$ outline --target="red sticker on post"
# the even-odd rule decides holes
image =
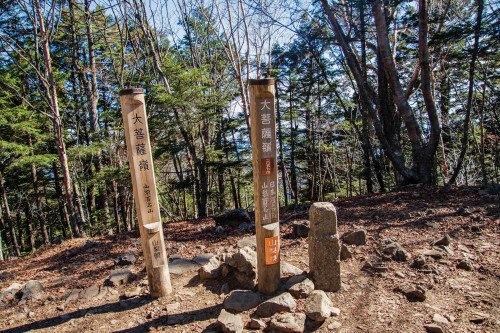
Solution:
[[[274,158],[262,158],[261,161],[261,165],[262,175],[273,175],[275,171],[274,168],[275,164],[274,162]]]
[[[279,236],[269,238],[265,238],[265,257],[266,265],[271,265],[275,264],[279,262]]]

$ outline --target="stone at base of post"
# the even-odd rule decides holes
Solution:
[[[331,203],[325,202],[315,203],[311,206],[309,213],[310,219],[309,246],[308,250],[309,254],[309,265],[310,273],[316,289],[327,291],[335,291],[339,290],[341,285],[340,272],[340,247],[339,236],[337,232],[337,220],[335,207]]]

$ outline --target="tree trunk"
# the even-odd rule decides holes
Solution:
[[[82,218],[77,215],[73,202],[72,184],[69,170],[65,145],[63,139],[63,133],[62,124],[60,116],[56,89],[52,67],[49,43],[49,36],[46,30],[44,19],[40,5],[39,0],[35,0],[34,3],[35,4],[39,22],[39,30],[41,38],[45,67],[44,65],[45,75],[48,80],[47,89],[47,95],[50,105],[52,114],[51,117],[53,127],[54,137],[63,174],[63,180],[67,204],[68,210],[70,217],[73,234],[77,237],[84,237],[83,224]]]
[[[119,235],[122,231],[120,221],[119,208],[118,193],[116,181],[113,179],[111,183],[112,184],[113,196],[113,207],[116,225],[117,227],[117,232]]]
[[[294,127],[293,114],[292,85],[289,88],[289,96],[290,100],[289,109],[290,134],[290,173],[292,192],[292,198],[294,198],[294,204],[297,205],[298,201],[298,185],[296,172],[295,159],[295,136],[296,132]]]
[[[6,219],[10,234],[13,247],[16,254],[19,257],[21,254],[20,250],[16,236],[14,227],[12,219],[5,189],[4,185],[4,181],[2,173],[0,171],[0,193],[2,201],[5,211],[5,219]]]
[[[282,183],[284,199],[284,205],[287,207],[288,203],[287,184],[286,177],[285,163],[284,158],[283,141],[283,137],[281,119],[280,103],[280,99],[279,80],[276,83],[276,120],[277,124],[278,152],[280,161],[279,166],[280,166]]]
[[[21,251],[26,251],[26,247],[24,239],[21,215],[20,210],[19,208],[16,214],[16,223],[18,230],[18,235],[20,247]]]
[[[356,83],[359,95],[364,109],[367,110],[375,128],[376,134],[386,154],[394,166],[408,181],[419,182],[419,175],[413,170],[406,167],[404,157],[400,151],[394,149],[385,134],[385,130],[374,106],[374,101],[380,98],[370,86],[368,81],[363,79],[361,68],[358,62],[358,58],[351,48],[334,13],[326,0],[321,0],[322,5],[332,26],[335,37],[344,54],[346,62]],[[385,20],[385,15],[381,9],[379,3],[374,3],[372,7],[379,10],[374,10],[374,15],[376,19],[378,31],[387,28],[385,22],[380,22]],[[385,31],[385,37],[380,40],[387,43],[384,45],[385,55],[383,58],[389,62],[388,70],[395,69],[393,62],[387,35],[387,31]],[[415,121],[411,121],[411,117],[406,112],[405,116],[407,125],[418,125]],[[408,131],[414,139],[418,131],[414,128],[410,128]],[[392,72],[393,83],[398,83],[397,72]],[[400,100],[402,107],[408,104]]]
[[[461,151],[458,159],[457,164],[451,177],[449,181],[448,180],[448,185],[454,184],[459,173],[462,168],[463,163],[466,152],[467,151],[469,130],[470,116],[472,105],[472,101],[474,89],[474,81],[475,65],[479,48],[479,42],[481,26],[484,1],[482,0],[477,0],[477,6],[478,4],[476,23],[474,31],[474,43],[471,62],[470,61],[469,73],[468,92],[466,108],[466,116],[464,122],[462,144]]]
[[[35,201],[37,208],[36,213],[37,211],[37,216],[39,221],[43,239],[44,244],[48,245],[50,242],[47,230],[46,223],[42,208],[42,201],[39,192],[38,181],[36,169],[35,164],[31,164],[31,170],[32,176],[33,186]],[[28,137],[29,147],[32,148],[32,144],[31,135]],[[34,154],[33,149],[31,149],[31,155],[33,158]]]
[[[32,212],[31,207],[28,202],[26,202],[25,209],[25,217],[26,221],[25,222],[26,230],[30,244],[30,248],[31,252],[35,252],[36,248],[34,231],[33,230],[33,222],[34,220]]]
[[[71,223],[65,205],[60,184],[59,178],[59,174],[56,162],[54,162],[52,166],[53,167],[54,181],[57,200],[58,200],[59,212],[64,237],[67,238],[66,231],[66,227],[69,232],[69,236],[73,239],[72,232]]]

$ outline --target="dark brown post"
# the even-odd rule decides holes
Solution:
[[[250,80],[250,105],[253,172],[257,251],[258,287],[259,291],[266,294],[270,294],[277,290],[280,277],[280,256],[278,188],[276,142],[275,95],[274,79]]]

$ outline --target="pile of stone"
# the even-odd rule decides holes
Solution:
[[[269,298],[257,292],[249,290],[234,290],[227,295],[224,301],[222,310],[215,325],[223,332],[242,332],[245,324],[242,316],[238,314],[249,310],[252,314],[252,320],[246,324],[248,328],[263,330],[267,327],[280,332],[304,332],[308,323],[321,323],[333,316],[339,316],[341,310],[336,308],[326,293],[321,290],[314,290],[314,283],[305,275],[298,275],[290,278],[278,295]],[[305,308],[302,312],[297,310],[297,299],[305,299]]]

